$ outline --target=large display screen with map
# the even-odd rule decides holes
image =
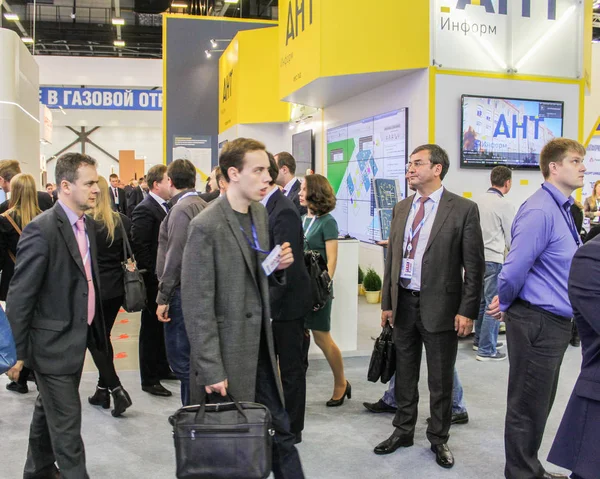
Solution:
[[[337,204],[333,214],[338,223],[340,234],[349,235],[363,241],[371,242],[388,239],[393,206],[406,196],[405,167],[407,160],[407,125],[408,111],[406,108],[385,113],[327,130],[327,176],[336,193]]]

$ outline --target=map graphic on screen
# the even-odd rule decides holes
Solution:
[[[544,145],[554,138],[562,136],[564,103],[559,101],[532,100],[462,95],[461,163],[461,167],[474,168],[492,168],[498,165],[503,165],[515,169],[539,168],[539,155]]]
[[[405,197],[405,172],[407,141],[407,109],[400,109],[327,130],[327,176],[336,193],[337,205],[332,214],[336,219],[341,234],[348,234],[362,241],[376,241],[387,238],[392,210],[396,203]]]

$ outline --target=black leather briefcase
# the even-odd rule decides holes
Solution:
[[[180,479],[266,479],[271,473],[271,461],[272,443],[274,432],[272,428],[270,411],[262,404],[247,402],[238,402],[229,395],[230,403],[204,404],[183,407],[168,419],[172,426],[176,455],[176,477]]]

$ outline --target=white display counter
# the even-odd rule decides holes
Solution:
[[[334,297],[332,309],[331,328],[331,335],[342,352],[350,352],[358,350],[358,307],[357,284],[359,250],[360,242],[354,239],[350,240],[340,239],[339,241],[337,266],[334,277]],[[322,353],[312,340],[308,356],[317,357],[323,357]]]

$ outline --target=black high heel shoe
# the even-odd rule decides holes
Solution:
[[[88,402],[92,405],[96,406],[100,406],[104,409],[110,409],[110,394],[108,389],[103,389],[97,387],[94,395],[88,398]]]
[[[346,388],[344,393],[340,399],[330,399],[326,404],[327,407],[338,407],[342,405],[343,405],[345,398],[351,399],[351,385],[348,380],[347,382],[346,380]]]

